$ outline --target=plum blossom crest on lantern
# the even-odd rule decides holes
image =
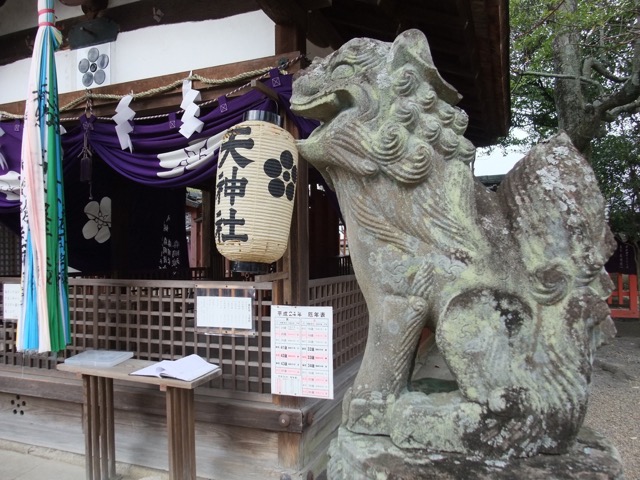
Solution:
[[[297,168],[294,162],[292,153],[288,150],[284,150],[281,154],[279,160],[273,158],[266,161],[264,166],[264,170],[267,175],[272,178],[268,186],[269,193],[275,198],[279,198],[286,194],[287,199],[290,201],[294,200],[295,186],[297,179]]]

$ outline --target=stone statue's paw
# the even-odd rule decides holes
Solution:
[[[492,390],[489,394],[487,404],[489,410],[495,414],[506,415],[514,417],[520,415],[530,409],[531,401],[529,397],[529,393],[526,388],[512,386],[508,388],[497,388]]]
[[[356,397],[351,396],[349,403],[345,403],[345,409],[347,413],[346,426],[351,432],[375,435],[388,435],[389,426],[387,420],[387,411],[389,407],[395,400],[395,396],[385,396],[380,392],[370,391],[365,394],[362,392]]]
[[[443,393],[436,393],[428,395],[418,392],[407,392],[402,395],[391,405],[387,416],[390,429],[389,434],[394,444],[400,448],[421,449],[426,449],[451,452],[470,453],[465,445],[463,440],[466,433],[476,431],[481,423],[484,410],[481,405],[466,401],[458,391]]]

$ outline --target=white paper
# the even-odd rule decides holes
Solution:
[[[182,89],[183,99],[181,103],[181,107],[184,111],[181,120],[183,123],[178,132],[184,136],[184,137],[189,138],[196,132],[201,132],[204,123],[197,118],[200,114],[200,108],[195,102],[196,100],[200,100],[201,96],[199,91],[192,89],[192,84],[191,80],[184,80],[183,82]]]
[[[173,378],[185,381],[192,381],[208,373],[219,369],[219,366],[208,362],[196,354],[193,354],[177,360],[165,360],[136,371],[131,373],[130,375],[163,377],[168,378]]]
[[[128,122],[135,117],[135,111],[129,107],[129,105],[133,99],[132,95],[125,95],[119,102],[115,110],[117,113],[111,118],[116,124],[115,128],[119,141],[122,150],[127,148],[132,152],[132,145],[129,134],[133,131],[133,126]]]
[[[330,399],[334,398],[333,377],[333,307],[310,307],[283,305],[285,306],[272,305],[271,312],[271,393],[275,394]]]
[[[252,298],[248,297],[234,297],[204,296],[198,295],[196,301],[196,323],[197,327],[206,327],[226,329],[252,329],[252,321],[253,317],[252,306]]]
[[[21,305],[21,284],[13,284],[5,283],[3,286],[3,316],[4,320],[18,320],[20,315]]]

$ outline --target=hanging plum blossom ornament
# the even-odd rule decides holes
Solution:
[[[87,223],[83,227],[82,231],[84,238],[88,240],[93,238],[97,242],[101,244],[104,243],[110,239],[111,217],[111,199],[108,197],[103,197],[100,202],[92,201],[85,206],[84,211],[89,219]]]

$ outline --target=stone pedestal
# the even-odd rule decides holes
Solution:
[[[623,469],[618,453],[607,439],[590,429],[583,427],[574,446],[565,455],[538,455],[530,458],[494,459],[467,456],[459,454],[421,450],[402,450],[393,445],[388,437],[355,434],[341,427],[337,438],[332,443],[329,451],[328,480],[444,480],[470,479],[481,480],[511,480],[516,479],[539,480],[566,480],[572,479],[589,480],[623,480]]]

